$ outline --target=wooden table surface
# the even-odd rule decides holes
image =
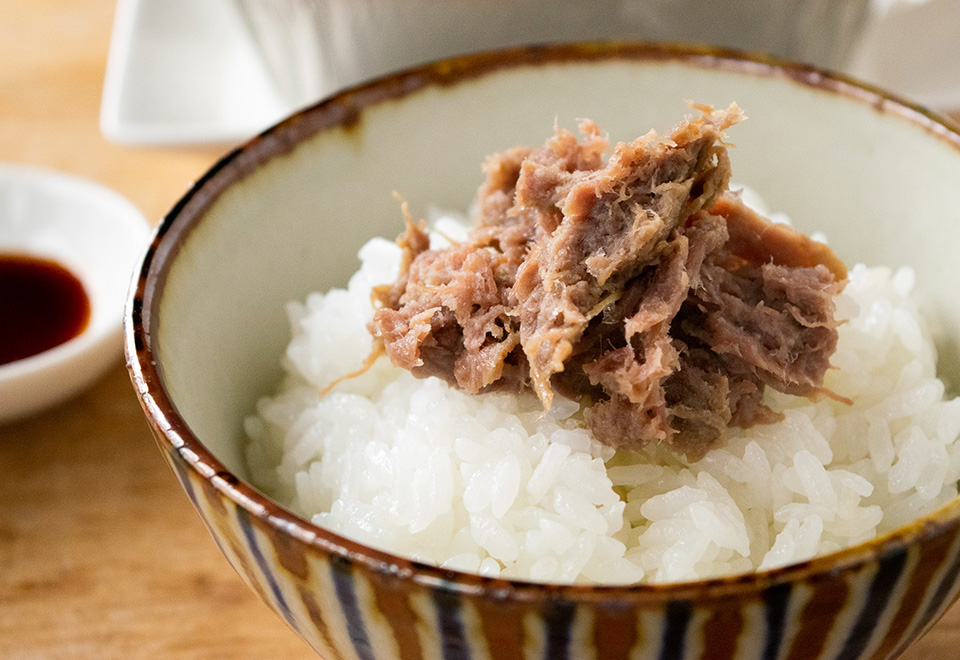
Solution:
[[[131,388],[118,351],[116,364],[101,381],[76,399],[30,419],[0,427],[0,658],[7,660],[217,660],[310,659],[314,654],[248,590],[220,554],[156,449]],[[114,7],[113,0],[0,0],[0,160],[55,168],[93,179],[124,194],[154,223],[190,185],[226,148],[120,147],[105,140],[98,129],[98,113]],[[910,660],[960,657],[960,609],[958,605],[904,657]]]

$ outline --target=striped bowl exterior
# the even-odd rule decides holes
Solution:
[[[160,448],[222,551],[247,584],[326,660],[733,660],[883,660],[895,658],[939,619],[960,590],[960,502],[955,502],[891,536],[843,552],[770,572],[681,585],[618,587],[540,585],[485,578],[421,565],[359,545],[313,526],[287,512],[225,470],[193,434],[168,397],[152,347],[154,292],[182,231],[230,181],[233,174],[255,166],[274,149],[287,149],[305,134],[357,120],[356,108],[341,112],[333,102],[326,110],[295,115],[287,133],[264,134],[250,144],[263,147],[243,164],[234,158],[250,145],[226,157],[201,179],[161,224],[129,299],[125,341],[130,375]],[[628,57],[717,58],[725,67],[775,67],[778,72],[830,90],[831,78],[797,65],[769,63],[762,59],[728,60],[723,52],[666,47],[594,46],[507,51],[417,71],[419,84],[446,84],[524,59]],[[410,79],[397,76],[393,85],[372,86],[365,91],[372,102],[411,90]],[[843,83],[879,107],[887,101],[878,92]],[[929,117],[930,132],[957,136]]]

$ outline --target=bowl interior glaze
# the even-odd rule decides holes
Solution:
[[[356,251],[370,236],[396,236],[403,225],[394,190],[408,200],[414,217],[424,217],[429,206],[466,210],[482,178],[480,164],[486,155],[519,144],[540,145],[556,123],[575,130],[578,118],[594,119],[614,142],[633,139],[653,128],[664,134],[689,109],[684,100],[721,107],[736,101],[749,119],[729,130],[735,180],[758,189],[773,209],[787,212],[802,231],[823,231],[838,254],[849,263],[912,265],[916,271],[918,299],[936,331],[943,377],[960,383],[960,289],[954,285],[960,275],[960,184],[960,138],[918,109],[813,70],[756,59],[737,60],[725,53],[630,46],[585,48],[536,49],[450,62],[399,75],[337,96],[289,119],[228,156],[183,199],[160,228],[165,236],[148,264],[143,322],[168,396],[186,427],[231,473],[244,477],[242,421],[279,378],[278,362],[288,338],[284,303],[345,282],[358,265]]]

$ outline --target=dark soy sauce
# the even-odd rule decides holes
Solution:
[[[32,356],[59,345],[80,334],[88,324],[90,317],[90,300],[81,282],[68,270],[54,261],[21,254],[0,254],[0,365]]]

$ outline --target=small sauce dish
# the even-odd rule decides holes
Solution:
[[[0,424],[23,418],[61,402],[84,390],[118,360],[122,351],[121,326],[128,279],[151,231],[145,218],[137,208],[119,194],[91,181],[45,169],[0,163],[0,258],[8,272],[5,291],[0,291],[0,332],[11,334],[0,338],[8,347],[14,342],[24,340],[23,326],[12,315],[22,316],[23,323],[57,324],[60,316],[76,315],[76,309],[70,305],[89,303],[88,315],[60,340],[50,347],[32,354],[28,347],[21,357],[0,364]],[[79,281],[83,292],[76,290],[66,298],[46,298],[41,293],[47,287],[24,278],[58,268]],[[27,331],[27,338],[40,334],[35,329]]]

